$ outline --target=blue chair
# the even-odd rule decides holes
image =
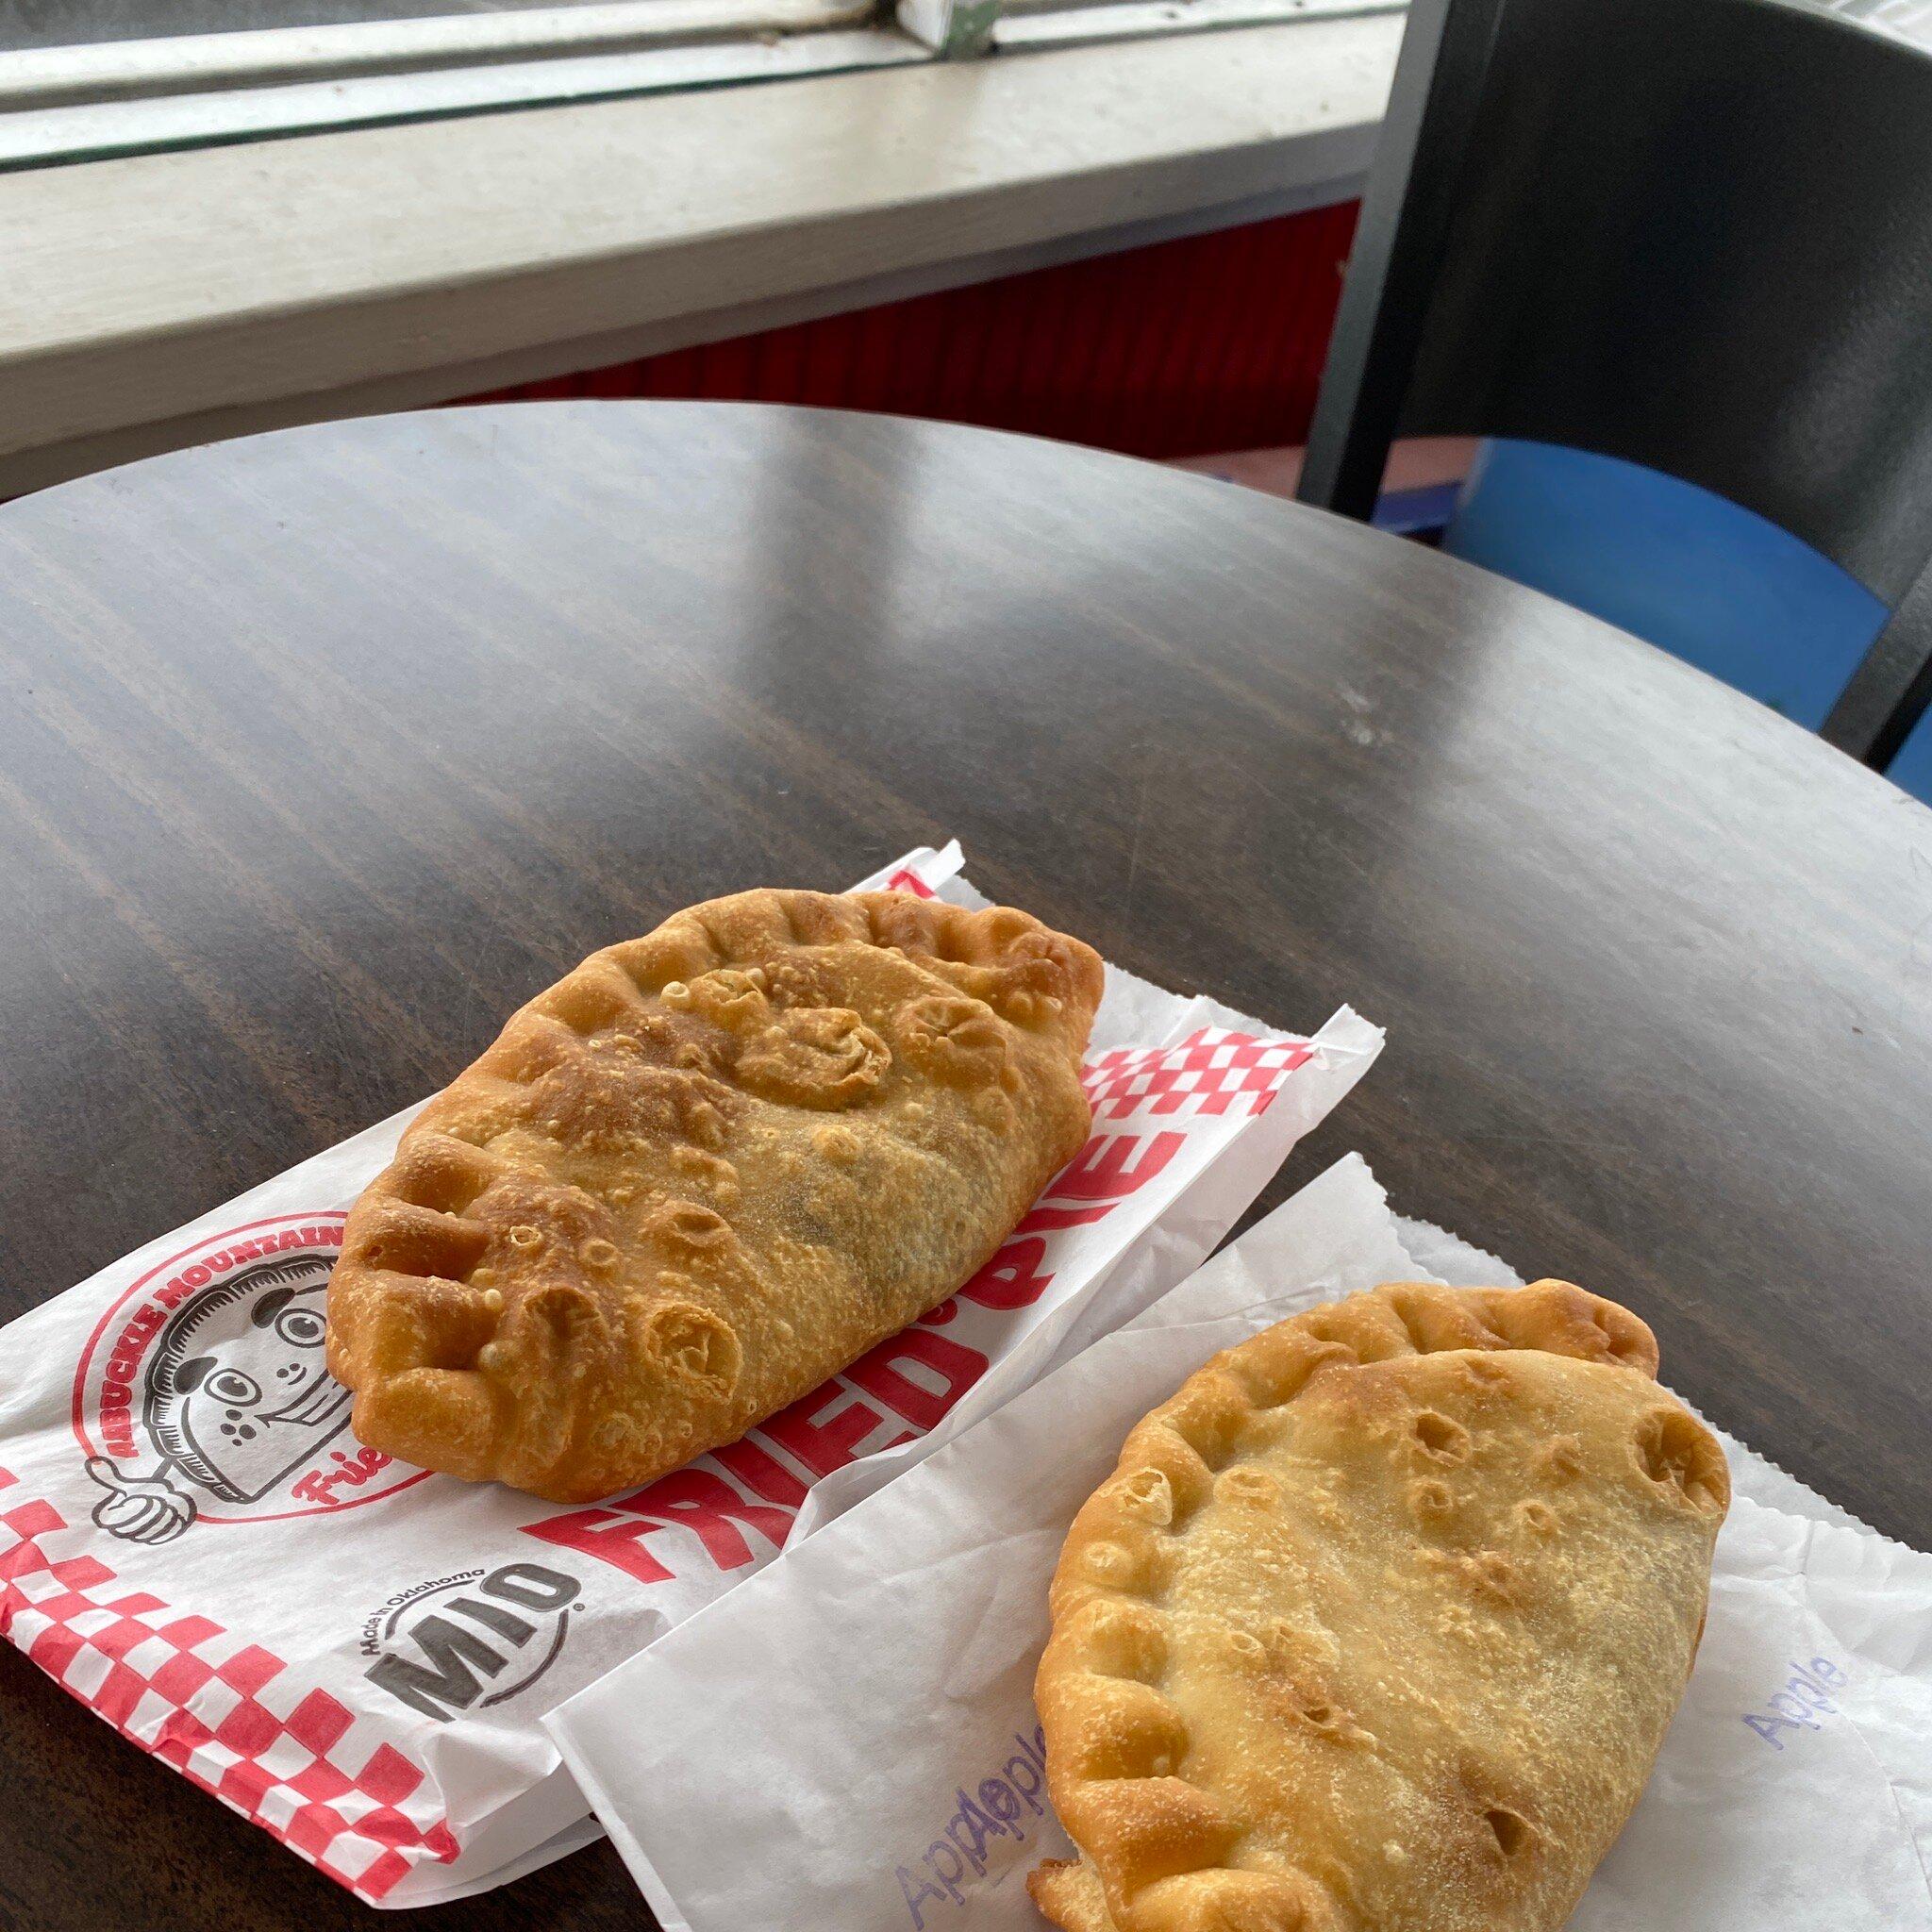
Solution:
[[[1451,533],[1451,546],[1611,618],[1764,694],[1879,770],[1891,764],[1932,700],[1932,53],[1839,18],[1775,0],[1415,0],[1369,186],[1297,495],[1304,501],[1367,519],[1395,434],[1465,433],[1499,438]]]
[[[1485,445],[1466,484],[1442,519],[1441,547],[1496,573],[1542,590],[1654,642],[1812,729],[1822,728],[1835,701],[1891,615],[1883,602],[1843,569],[1766,519],[1680,480],[1610,458],[1501,438]],[[1932,719],[1922,719],[1886,770],[1902,788],[1932,804]],[[1376,524],[1389,527],[1386,491]]]

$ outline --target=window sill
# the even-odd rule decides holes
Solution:
[[[0,495],[162,449],[327,416],[425,404],[1044,264],[1343,199],[1358,191],[1378,126],[1404,21],[1382,14],[482,116],[52,169],[6,178],[10,273],[0,294],[0,371],[10,403],[0,429]]]

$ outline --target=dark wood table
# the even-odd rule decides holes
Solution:
[[[1660,1333],[1668,1378],[1710,1416],[1885,1531],[1932,1547],[1926,1390],[1932,1382],[1932,814],[1756,704],[1584,616],[1426,551],[1220,483],[1067,447],[945,426],[762,408],[587,403],[424,414],[300,430],[152,460],[0,508],[0,847],[4,867],[0,1315],[12,1316],[132,1247],[442,1083],[490,1039],[508,1010],[591,950],[697,898],[759,882],[837,889],[910,843],[959,835],[981,886],[1065,925],[1135,971],[1307,1028],[1346,999],[1391,1029],[1384,1060],[1267,1192],[1269,1206],[1350,1146],[1362,1149],[1403,1209],[1632,1304]],[[124,1743],[8,1648],[0,1663],[0,1927],[305,1928],[374,1917],[289,1853]],[[648,1923],[616,1858],[601,1845],[422,1924],[588,1928]]]

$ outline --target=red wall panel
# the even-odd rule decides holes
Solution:
[[[906,300],[466,399],[470,401],[590,396],[772,400],[936,417],[1034,433],[1158,458],[1304,441],[1357,211],[1351,203]]]

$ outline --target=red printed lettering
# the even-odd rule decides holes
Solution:
[[[834,1379],[761,1424],[760,1432],[784,1449],[816,1475],[825,1475],[856,1459],[858,1443],[884,1422],[882,1414],[856,1398],[823,1422],[816,1418],[847,1391]]]
[[[117,1361],[130,1356],[138,1358],[142,1344],[162,1325],[163,1315],[160,1309],[149,1305],[139,1308],[123,1328],[114,1345],[113,1359]]]
[[[1041,1237],[1035,1235],[1009,1240],[959,1292],[962,1297],[991,1309],[1009,1310],[1026,1307],[1038,1300],[1053,1278],[1052,1271],[1041,1272],[1039,1265],[1044,1258],[1047,1245]]]
[[[1143,1186],[1162,1172],[1186,1141],[1182,1133],[1167,1130],[1144,1140],[1139,1135],[1095,1136],[1050,1187],[1052,1195],[1089,1200],[1122,1198]]]
[[[362,1446],[352,1454],[341,1450],[331,1450],[327,1462],[305,1474],[300,1480],[291,1485],[291,1495],[330,1508],[337,1506],[336,1489],[342,1487],[358,1488],[392,1461],[389,1456],[372,1447]]]
[[[682,1526],[694,1532],[710,1560],[720,1569],[741,1568],[753,1561],[753,1551],[740,1524],[755,1530],[775,1548],[781,1548],[793,1520],[793,1511],[746,1500],[721,1478],[692,1468],[665,1477],[612,1507],[575,1511],[524,1526],[524,1533],[609,1563],[642,1584],[668,1579],[675,1574],[642,1545],[644,1539],[668,1526]]]
[[[914,1327],[874,1348],[845,1371],[846,1377],[923,1431],[931,1430],[989,1367],[988,1357],[951,1339]],[[920,1385],[904,1373],[900,1364],[924,1366],[934,1374],[941,1387],[936,1391]]]
[[[1074,1208],[1037,1208],[1026,1214],[1014,1229],[1014,1235],[1043,1234],[1100,1221],[1112,1211],[1116,1202],[1107,1201],[1091,1207]]]
[[[697,1535],[707,1553],[719,1569],[741,1568],[754,1560],[752,1550],[739,1524],[754,1529],[775,1549],[782,1548],[794,1518],[792,1511],[747,1500],[722,1479],[696,1469],[684,1469],[664,1477],[619,1504],[624,1509],[686,1527]]]
[[[620,1569],[639,1583],[648,1584],[670,1578],[673,1574],[642,1546],[642,1540],[662,1525],[622,1515],[607,1507],[591,1507],[521,1526],[524,1533],[555,1545],[569,1548]]]
[[[804,1501],[807,1487],[781,1464],[747,1438],[713,1452],[713,1457],[754,1494],[794,1509]]]

